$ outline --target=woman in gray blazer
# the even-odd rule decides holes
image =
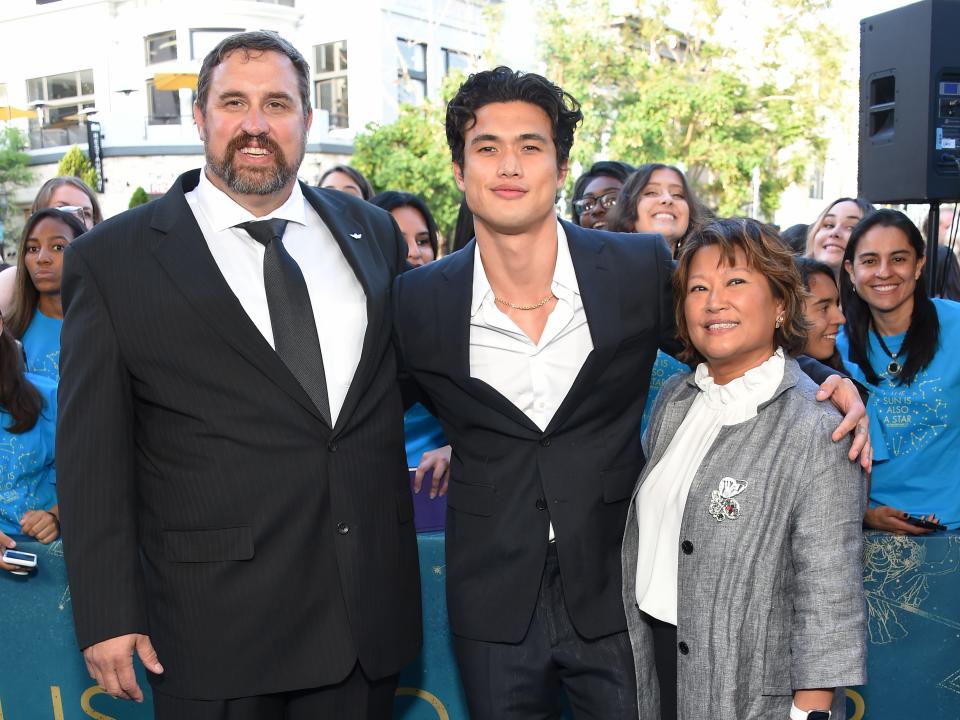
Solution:
[[[806,326],[800,277],[773,229],[752,220],[730,219],[711,221],[686,242],[673,280],[678,332],[696,372],[671,378],[660,393],[643,443],[648,462],[632,497],[622,549],[623,597],[637,672],[639,712],[644,718],[822,720],[844,716],[844,694],[833,689],[865,682],[865,616],[860,563],[864,486],[859,466],[847,461],[845,444],[830,441],[838,414],[828,403],[816,401],[817,388],[800,370],[792,356],[803,347]]]

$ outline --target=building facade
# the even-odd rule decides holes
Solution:
[[[353,136],[369,123],[387,124],[396,118],[400,104],[437,96],[446,73],[475,70],[485,47],[484,7],[492,3],[475,0],[357,0],[338,4],[307,0],[3,0],[0,13],[0,106],[29,110],[32,115],[7,121],[28,135],[34,183],[6,200],[20,207],[28,207],[39,185],[56,174],[58,161],[73,144],[87,152],[88,122],[100,125],[104,187],[100,198],[106,217],[126,209],[133,191],[140,185],[152,196],[164,193],[180,172],[203,165],[203,151],[192,116],[195,79],[204,55],[228,34],[250,30],[273,30],[292,42],[311,64],[314,119],[300,178],[315,183],[326,166],[350,160]]]

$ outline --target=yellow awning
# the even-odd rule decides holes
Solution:
[[[197,87],[197,73],[157,73],[154,77],[154,85],[157,90],[163,90],[168,91],[188,88],[195,91]]]
[[[6,105],[4,106],[0,106],[0,121],[7,121],[19,118],[37,118],[37,114],[36,110],[21,109],[13,106]]]

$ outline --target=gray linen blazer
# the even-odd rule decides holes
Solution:
[[[859,465],[847,460],[848,443],[830,441],[840,416],[828,403],[815,401],[816,386],[788,357],[782,382],[772,399],[759,407],[756,418],[722,429],[697,472],[686,500],[678,543],[678,719],[787,719],[794,689],[861,685],[866,679],[865,613],[861,564],[862,534],[865,488]],[[691,374],[671,377],[658,396],[643,443],[648,461],[631,499],[622,549],[623,597],[637,675],[640,718],[659,718],[659,696],[651,634],[636,605],[635,586],[638,545],[635,493],[666,450],[699,391]],[[739,518],[718,520],[709,513],[711,498],[725,477],[748,483],[734,498],[740,509]],[[834,703],[842,718],[842,692]]]

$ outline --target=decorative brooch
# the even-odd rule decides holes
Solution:
[[[735,520],[740,516],[740,504],[733,498],[745,490],[748,483],[744,481],[739,481],[730,477],[724,477],[720,480],[718,489],[712,491],[709,509],[709,514],[719,522],[725,519]]]

